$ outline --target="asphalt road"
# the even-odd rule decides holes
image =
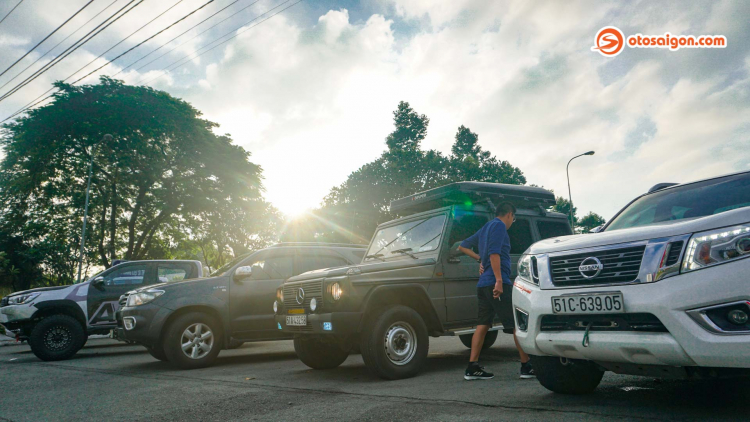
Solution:
[[[352,355],[339,369],[315,372],[298,362],[291,341],[252,343],[235,350],[222,351],[214,367],[183,372],[154,359],[142,347],[122,344],[106,339],[92,340],[70,361],[46,363],[36,358],[25,344],[0,347],[0,421],[135,420],[297,420],[547,420],[551,421],[619,419],[630,420],[747,420],[747,404],[750,400],[750,381],[713,382],[658,381],[651,379],[607,374],[597,392],[584,396],[566,396],[550,393],[533,380],[519,380],[519,366],[510,335],[501,335],[497,342],[481,361],[497,375],[494,380],[466,382],[462,377],[469,351],[455,338],[432,339],[428,364],[422,374],[412,379],[388,382],[375,378],[368,373],[359,355]]]

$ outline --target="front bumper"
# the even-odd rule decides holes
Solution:
[[[688,311],[709,306],[750,299],[750,288],[745,277],[750,271],[750,258],[682,274],[652,283],[589,288],[579,288],[544,290],[517,280],[513,293],[514,307],[528,313],[529,317],[527,332],[516,329],[516,335],[523,350],[532,355],[546,355],[605,362],[614,362],[652,365],[750,368],[750,334],[725,335],[707,330],[689,315]],[[541,317],[553,314],[551,300],[553,296],[568,294],[622,291],[626,313],[649,313],[655,315],[669,332],[590,331],[588,346],[583,345],[583,331],[541,331]]]
[[[13,305],[8,305],[0,308],[0,323],[7,328],[13,330],[17,329],[18,327],[26,322],[30,321],[37,309],[32,303],[31,304]]]
[[[362,312],[335,312],[333,313],[322,313],[318,314],[312,313],[307,314],[307,324],[305,327],[291,326],[286,326],[286,314],[277,314],[275,318],[277,325],[285,333],[297,335],[314,334],[337,335],[350,335],[358,332],[362,316]],[[325,329],[328,326],[329,330]]]
[[[118,320],[117,337],[122,340],[135,342],[149,347],[153,347],[159,343],[162,329],[168,317],[173,311],[163,307],[152,304],[145,304],[134,307],[127,307],[121,308]],[[126,318],[132,318],[135,323],[134,327],[130,330],[125,329],[121,321]]]

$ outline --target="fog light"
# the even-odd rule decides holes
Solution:
[[[311,311],[315,311],[317,307],[317,300],[314,298],[312,298],[310,302],[310,307]]]
[[[330,322],[324,322],[323,325],[323,330],[328,331],[332,331],[332,323]]]
[[[740,326],[744,325],[748,322],[749,316],[745,311],[738,309],[734,309],[727,314],[727,319],[733,324]]]
[[[134,317],[124,317],[123,320],[124,326],[126,330],[130,330],[134,329],[136,325],[136,321]]]
[[[274,313],[277,313],[278,311],[278,302],[276,301],[274,301],[273,305],[273,309]]]
[[[516,308],[516,323],[520,331],[526,332],[528,328],[528,320],[529,318],[528,313],[525,312],[520,309]]]

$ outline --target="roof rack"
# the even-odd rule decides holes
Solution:
[[[553,193],[543,188],[508,184],[481,182],[456,182],[392,201],[390,205],[391,212],[400,212],[405,210],[418,211],[432,209],[450,205],[465,204],[469,206],[487,202],[493,208],[502,201],[508,201],[521,208],[542,209],[555,205],[555,198]]]
[[[270,246],[271,248],[278,247],[308,246],[317,246],[340,247],[365,248],[369,245],[363,244],[334,243],[320,242],[281,242]]]

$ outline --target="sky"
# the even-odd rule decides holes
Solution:
[[[566,165],[571,157],[593,149],[596,155],[578,158],[569,166],[573,200],[581,215],[593,210],[608,219],[632,199],[659,182],[683,182],[750,169],[750,12],[750,1],[586,2],[375,0],[371,2],[295,0],[215,0],[198,12],[79,83],[97,83],[99,75],[113,75],[129,84],[145,83],[189,102],[252,154],[250,160],[262,166],[267,199],[290,217],[319,205],[325,195],[359,167],[377,158],[386,149],[385,138],[393,128],[392,112],[402,100],[430,118],[428,134],[421,147],[449,154],[457,128],[462,124],[479,134],[480,146],[521,169],[529,182],[567,196]],[[67,77],[174,4],[172,9],[67,81],[76,79],[119,55],[209,0],[147,0],[56,66],[0,104],[2,120],[49,89],[52,82]],[[0,67],[5,69],[89,0],[25,0],[0,26]],[[591,51],[598,30],[614,25],[625,34],[725,35],[728,43],[724,49],[625,49],[614,58]],[[30,69],[40,66],[130,0],[97,0],[5,75],[0,76],[0,86],[108,5],[104,12]],[[123,72],[128,65],[229,4],[227,9]],[[0,2],[0,19],[18,1],[4,0]],[[184,65],[162,75],[162,70],[184,58]],[[201,48],[235,37],[200,56]],[[174,50],[143,68],[137,68],[177,46]],[[4,92],[32,70],[0,90]]]

